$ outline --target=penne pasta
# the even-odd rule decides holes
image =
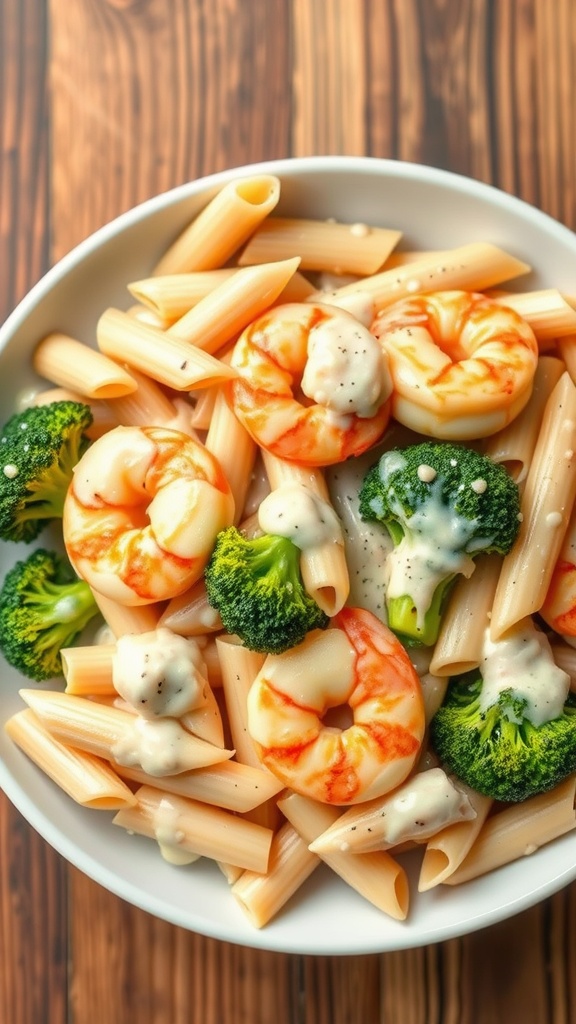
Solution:
[[[265,770],[230,760],[219,764],[172,776],[154,777],[137,768],[115,765],[115,769],[120,777],[139,784],[153,786],[157,789],[204,803],[209,803],[237,813],[245,813],[277,795],[282,790],[282,784],[270,773]]]
[[[238,261],[240,265],[260,264],[297,256],[301,259],[301,269],[316,271],[328,271],[341,274],[371,275],[379,270],[401,238],[399,231],[373,227],[366,224],[345,224],[334,221],[307,220],[272,216],[266,220],[253,235],[240,255]]]
[[[465,790],[476,816],[468,820],[456,822],[441,830],[428,840],[420,868],[418,891],[424,892],[446,881],[457,869],[473,846],[494,803],[490,798],[477,793],[460,783],[461,787]]]
[[[238,272],[236,267],[227,267],[214,270],[156,276],[130,283],[128,289],[132,296],[148,308],[161,320],[170,324],[179,319],[201,300],[227,279]]]
[[[261,767],[253,742],[248,733],[247,726],[246,699],[248,691],[265,660],[265,656],[241,646],[235,638],[222,635],[215,640],[219,655],[222,673],[222,682],[231,737],[239,762],[257,767]]]
[[[76,802],[86,807],[99,810],[117,810],[134,805],[136,800],[131,791],[106,762],[89,753],[74,749],[61,742],[50,733],[29,707],[10,717],[5,726],[6,733],[31,760]]]
[[[193,308],[170,326],[165,333],[170,338],[176,338],[210,354],[214,354],[239,335],[243,329],[274,303],[298,268],[299,262],[298,258],[239,269],[198,302]]]
[[[320,852],[321,859],[362,896],[383,912],[398,920],[404,920],[408,914],[409,894],[407,878],[404,869],[386,852],[355,854],[339,852]],[[338,820],[339,812],[336,808],[318,803],[308,798],[295,793],[290,793],[278,801],[279,808],[303,839],[310,844]]]
[[[254,926],[260,928],[270,922],[320,864],[320,859],[309,851],[307,842],[303,839],[289,822],[284,822],[272,840],[268,869],[265,874],[252,871],[244,871],[232,886],[231,893],[247,915]]]
[[[444,884],[457,885],[478,877],[524,856],[533,854],[541,847],[576,827],[576,814],[574,806],[576,791],[576,776],[572,775],[553,790],[531,798],[521,803],[512,805],[488,818],[467,855],[458,868],[445,878]]]
[[[239,421],[230,407],[223,392],[219,391],[216,395],[211,419],[205,442],[205,446],[217,459],[225,475],[233,495],[235,504],[234,522],[238,523],[243,513],[257,452],[256,444],[245,428]]]
[[[28,404],[36,407],[54,402],[65,401],[77,402],[89,405],[93,419],[91,426],[85,431],[87,437],[93,440],[101,436],[109,430],[114,428],[118,423],[109,402],[98,399],[90,399],[76,391],[61,387],[57,387],[36,392]]]
[[[476,668],[480,664],[486,631],[489,627],[495,593],[502,565],[502,558],[497,555],[479,556],[474,573],[468,578],[460,577],[453,588],[446,611],[442,619],[439,635],[430,661],[430,672],[436,676],[448,677],[462,674]]]
[[[275,176],[264,174],[231,181],[221,188],[200,213],[172,244],[155,267],[155,276],[220,268],[239,249],[277,205],[280,194],[280,182]]]
[[[51,333],[37,345],[33,355],[33,367],[38,374],[53,383],[69,389],[90,399],[108,399],[128,394],[136,390],[137,384],[129,372],[113,359],[62,333]]]
[[[504,559],[495,596],[491,620],[491,637],[496,640],[523,618],[538,611],[543,604],[557,557],[561,547],[576,494],[576,389],[568,374],[564,373],[550,395],[545,410],[540,432],[522,498],[522,519],[519,536],[512,550]]]
[[[105,643],[86,646],[76,646],[60,650],[64,676],[66,683],[65,692],[72,695],[81,696],[114,696],[116,692],[112,680],[112,659],[117,646],[113,643]]]
[[[529,266],[495,246],[487,243],[473,243],[450,251],[439,259],[437,255],[425,256],[421,260],[378,273],[338,289],[335,296],[347,295],[360,290],[370,294],[378,311],[403,298],[408,297],[416,292],[423,293],[440,290],[461,289],[480,291],[529,272]]]
[[[204,580],[199,580],[187,591],[181,595],[169,601],[160,617],[158,625],[166,627],[183,636],[194,637],[222,630],[222,623],[219,614],[208,602]]]
[[[553,288],[531,292],[521,292],[498,296],[498,300],[504,305],[515,310],[531,327],[538,341],[541,348],[546,348],[547,344],[557,339],[576,333],[576,310],[558,289]]]
[[[136,390],[129,395],[111,400],[109,405],[118,423],[127,426],[131,425],[154,426],[170,426],[175,423],[178,413],[176,406],[157,383],[148,376],[133,369],[131,373],[137,384]]]
[[[390,849],[424,841],[449,825],[473,819],[475,812],[465,791],[454,785],[440,766],[416,773],[388,794],[347,809],[323,832],[310,845],[310,849],[319,855],[339,852],[355,855]]]
[[[93,590],[94,598],[107,625],[116,638],[129,633],[143,633],[155,629],[159,623],[162,606],[157,604],[134,606],[125,606]]]
[[[505,428],[488,438],[483,450],[493,461],[504,465],[515,481],[520,485],[524,485],[533,456],[547,401],[565,369],[564,362],[553,356],[543,356],[538,360],[531,397],[522,412]]]
[[[129,764],[136,763],[145,770],[148,763],[158,768],[149,774],[174,774],[217,763],[229,759],[233,752],[199,739],[184,730],[177,720],[167,719],[147,723],[143,728],[139,717],[126,711],[80,697],[53,691],[20,690],[22,699],[37,715],[52,735],[64,743],[110,761],[120,762],[129,758]],[[155,731],[147,728],[151,724]]]
[[[328,542],[303,549],[300,558],[300,568],[305,589],[325,613],[331,617],[341,610],[349,596],[350,584],[343,538],[341,543]],[[311,467],[303,467],[279,458],[264,450],[262,455],[270,486],[273,491],[283,486],[304,486],[316,497],[327,503],[332,507],[327,486],[322,471]]]
[[[150,786],[142,786],[136,792],[137,802],[136,806],[122,810],[113,818],[113,823],[135,833],[155,839],[164,847],[176,849],[259,872],[266,872],[273,835],[271,830],[249,821],[221,808],[167,793]]]
[[[219,705],[207,680],[206,680],[204,692],[205,702],[196,708],[192,709],[181,716],[180,720],[182,724],[191,734],[208,743],[224,748],[225,744],[223,723]]]
[[[97,325],[97,340],[100,351],[106,355],[125,363],[156,381],[177,391],[187,391],[220,383],[233,378],[237,373],[224,362],[176,337],[170,336],[154,327],[132,319],[127,313],[111,308],[102,314]]]

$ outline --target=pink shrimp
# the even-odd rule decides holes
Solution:
[[[402,300],[378,314],[371,328],[388,353],[393,384],[392,417],[419,433],[445,439],[463,440],[488,436],[506,426],[522,409],[530,397],[538,354],[537,342],[530,326],[513,310],[479,293],[460,291],[448,291],[419,295]]]
[[[229,392],[234,412],[258,444],[282,458],[310,465],[329,465],[362,453],[381,437],[388,423],[391,386],[387,366],[387,357],[369,330],[346,310],[319,304],[295,303],[275,307],[248,327],[238,339],[231,361],[239,376],[230,383]]]
[[[420,681],[404,648],[390,630],[368,610],[346,607],[334,618],[334,627],[313,633],[299,646],[283,654],[267,658],[248,695],[248,728],[263,764],[292,789],[324,803],[340,805],[355,804],[391,791],[409,775],[420,750],[424,733],[424,709]],[[329,709],[347,705],[353,722],[343,729],[322,721]]]
[[[201,576],[213,547],[217,533],[233,521],[234,503],[228,483],[216,459],[197,441],[179,431],[158,427],[120,427],[106,433],[92,444],[77,465],[64,505],[63,534],[68,555],[77,572],[98,592],[124,605],[139,605],[169,599],[183,593]]]

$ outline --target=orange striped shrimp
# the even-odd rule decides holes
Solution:
[[[77,573],[97,591],[123,605],[134,606],[170,599],[186,591],[201,575],[212,550],[217,532],[233,522],[234,503],[228,483],[216,459],[197,441],[180,431],[159,427],[129,427],[119,426],[97,439],[77,464],[64,506],[63,532],[66,551]]]
[[[326,804],[348,805],[379,797],[397,787],[410,774],[420,750],[424,733],[424,708],[420,681],[404,648],[390,630],[368,610],[346,607],[333,619],[334,626],[325,631],[311,632],[302,644],[283,654],[268,656],[248,694],[248,729],[263,764],[289,788]],[[353,723],[341,729],[322,720],[330,709],[340,708],[347,704]]]
[[[375,318],[371,330],[380,340],[389,357],[394,390],[392,400],[392,417],[419,433],[443,439],[464,440],[487,436],[498,431],[515,418],[529,399],[538,356],[537,342],[530,326],[513,310],[479,293],[460,291],[445,291],[410,297],[382,310]]]
[[[391,386],[386,356],[367,327],[349,312],[329,305],[293,303],[275,307],[252,323],[240,336],[234,349],[231,362],[239,376],[230,383],[229,395],[235,414],[258,444],[281,458],[311,465],[330,465],[362,453],[381,437],[388,423]]]

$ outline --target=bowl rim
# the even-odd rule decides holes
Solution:
[[[495,186],[450,170],[406,161],[363,156],[326,155],[269,160],[241,165],[188,181],[142,201],[101,226],[76,245],[47,270],[18,303],[0,327],[0,354],[14,333],[18,331],[42,299],[72,270],[102,246],[149,216],[177,205],[190,198],[220,187],[228,181],[256,174],[273,174],[295,179],[301,174],[376,174],[398,177],[475,197],[527,219],[562,243],[575,247],[576,236],[570,229],[528,202]],[[505,901],[497,909],[489,908],[455,929],[449,922],[434,925],[415,934],[406,930],[400,943],[388,945],[369,935],[346,951],[327,937],[322,949],[302,935],[298,942],[276,941],[266,929],[256,930],[250,939],[239,937],[233,922],[228,926],[217,922],[212,929],[205,921],[190,924],[190,914],[179,908],[166,908],[161,898],[118,876],[112,869],[84,852],[39,805],[33,802],[22,785],[0,757],[0,785],[11,802],[43,839],[70,863],[118,897],[141,909],[173,924],[219,940],[265,950],[306,955],[355,955],[412,948],[472,933],[528,908],[555,893],[575,877],[576,868],[555,875],[521,899]]]

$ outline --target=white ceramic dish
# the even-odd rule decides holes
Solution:
[[[18,307],[0,331],[0,375],[5,382],[0,401],[2,422],[13,411],[14,395],[36,382],[28,364],[33,344],[52,329],[60,329],[91,343],[98,314],[109,305],[129,306],[125,283],[145,276],[169,242],[225,180],[259,170],[278,174],[282,180],[281,212],[323,218],[334,216],[351,222],[367,221],[401,229],[406,248],[443,249],[474,240],[491,240],[532,264],[535,273],[521,281],[523,289],[555,285],[572,292],[576,261],[576,235],[520,201],[484,185],[440,170],[395,162],[356,158],[326,157],[274,162],[221,174],[179,187],[130,211],[96,233],[54,267]],[[446,887],[419,896],[414,889],[408,922],[400,924],[381,915],[326,869],[320,868],[280,916],[261,932],[253,929],[228,892],[224,878],[216,867],[204,861],[183,869],[164,863],[152,842],[126,834],[111,824],[112,815],[80,809],[58,790],[0,733],[0,786],[33,827],[70,862],[120,897],[172,923],[220,939],[271,950],[309,954],[356,954],[400,949],[440,941],[487,926],[531,906],[576,878],[576,835],[566,837],[539,852],[478,881],[454,889]],[[22,706],[17,691],[22,682],[14,671],[2,669],[1,723]],[[0,546],[0,570],[3,574],[20,551],[9,545]]]

